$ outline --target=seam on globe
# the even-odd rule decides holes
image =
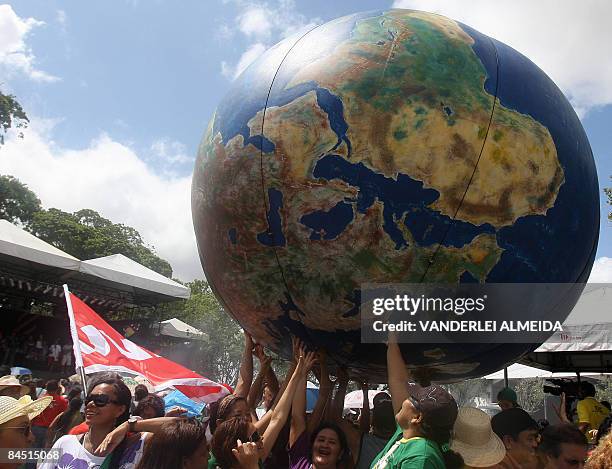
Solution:
[[[313,31],[322,25],[317,25],[300,36],[285,54],[278,66],[271,81],[267,95],[262,117],[261,136],[263,140],[264,133],[266,113],[270,96],[274,83],[279,71],[286,59],[297,44]],[[267,197],[263,164],[263,148],[260,144],[260,165],[261,191],[263,196],[264,212],[264,217],[267,227],[269,233],[271,233],[271,228],[267,214],[270,206]],[[293,297],[286,280],[284,270],[280,262],[276,246],[272,246],[273,251],[277,266],[279,270],[284,287],[289,298],[293,303]],[[300,314],[296,314],[297,318],[300,324],[304,325],[301,320]]]
[[[470,187],[484,150],[488,137],[489,132],[495,112],[499,86],[501,79],[499,71],[499,57],[497,48],[493,40],[487,36],[487,39],[491,44],[495,53],[496,65],[496,82],[494,98],[488,125],[482,145],[475,165],[462,197],[456,209],[451,221],[442,238],[438,244],[423,274],[419,283],[423,283],[428,273],[430,268],[433,264],[442,244],[446,238],[451,229],[454,227],[457,215],[462,206],[464,200]]]

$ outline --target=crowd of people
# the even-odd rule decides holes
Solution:
[[[40,333],[36,338],[32,335],[25,337],[15,332],[5,336],[0,330],[0,365],[11,367],[18,363],[49,369],[52,372],[56,371],[65,374],[73,370],[72,362],[73,354],[71,341],[67,340],[62,343],[59,339],[49,341]]]
[[[583,381],[575,421],[560,407],[561,424],[547,425],[536,421],[517,404],[516,393],[506,387],[498,396],[500,412],[492,417],[475,407],[458,407],[452,395],[440,385],[414,382],[398,345],[391,336],[387,345],[387,390],[378,392],[370,405],[368,383],[359,382],[363,395],[363,407],[357,420],[343,417],[345,394],[351,378],[340,368],[331,379],[324,351],[310,351],[299,340],[294,339],[291,365],[282,381],[277,378],[263,349],[245,334],[245,348],[237,385],[230,394],[208,405],[195,417],[183,417],[184,409],[175,408],[166,413],[163,399],[140,384],[132,392],[118,374],[100,374],[89,380],[86,393],[75,383],[51,380],[40,393],[35,384],[26,385],[11,377],[0,378],[0,448],[53,448],[62,450],[59,460],[28,464],[43,469],[88,468],[155,469],[198,468],[223,469],[288,468],[292,469],[363,468],[441,469],[445,468],[548,469],[582,468],[595,469],[612,469],[612,439],[609,410],[595,399],[594,387]],[[320,385],[317,402],[311,412],[306,411],[307,377],[313,371]],[[253,381],[253,358],[260,360],[259,372]],[[3,462],[0,467],[17,468],[23,461]],[[262,405],[265,412],[255,412]]]

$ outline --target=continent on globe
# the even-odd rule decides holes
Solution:
[[[592,153],[583,128],[567,99],[541,70],[517,51],[460,23],[438,15],[412,10],[390,10],[360,13],[340,18],[278,43],[246,69],[217,108],[200,145],[193,178],[192,211],[200,255],[205,274],[225,308],[256,340],[284,354],[289,351],[291,334],[300,336],[313,347],[325,347],[332,360],[373,381],[384,378],[384,345],[360,343],[360,292],[362,283],[579,283],[587,280],[597,247],[599,211],[598,185]],[[407,361],[436,379],[449,381],[485,375],[515,360],[538,344],[401,344]],[[575,297],[558,306],[554,314],[562,321],[575,305]],[[527,297],[522,306],[536,318],[542,314]]]

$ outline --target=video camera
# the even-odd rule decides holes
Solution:
[[[560,396],[563,392],[568,399],[573,398],[579,398],[580,386],[579,382],[570,379],[562,378],[549,378],[545,380],[551,383],[551,385],[544,385],[543,388],[544,393],[547,393],[556,396]]]

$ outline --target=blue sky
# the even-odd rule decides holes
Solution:
[[[612,12],[607,2],[499,1],[418,0],[374,1],[211,0],[175,2],[130,0],[107,2],[32,0],[0,5],[0,88],[17,96],[32,119],[24,140],[11,139],[0,151],[0,173],[14,174],[36,192],[46,205],[73,211],[84,207],[96,209],[108,218],[134,226],[173,266],[177,277],[186,280],[202,276],[192,231],[189,201],[189,186],[196,150],[210,116],[240,70],[265,49],[292,32],[354,12],[398,6],[438,12],[468,24],[522,51],[548,73],[568,96],[581,117],[593,148],[602,187],[612,185],[612,145],[609,138],[612,120],[612,60],[604,47],[612,42],[607,20]],[[597,265],[600,280],[612,281],[612,226],[604,216],[609,210],[602,195],[602,223]]]

